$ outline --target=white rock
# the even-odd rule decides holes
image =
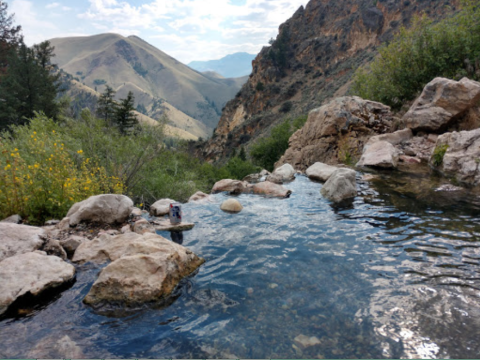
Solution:
[[[80,245],[80,244],[84,242],[89,241],[87,238],[79,236],[73,235],[65,239],[60,241],[60,244],[68,254],[73,254]]]
[[[122,223],[127,220],[130,215],[133,208],[133,201],[129,198],[123,195],[105,194],[107,195],[101,195],[93,196],[86,200],[75,204],[72,206],[67,215],[70,220],[70,226],[76,225],[83,221],[111,224],[118,223]]]
[[[62,259],[62,260],[66,260],[67,258],[67,254],[66,252],[58,240],[53,239],[49,239],[44,246],[43,249],[48,255],[51,255],[56,256]]]
[[[275,170],[272,175],[276,174],[277,175],[281,176],[283,179],[283,181],[290,181],[295,179],[295,170],[291,165],[287,163],[276,169]]]
[[[239,194],[245,191],[245,190],[248,186],[248,183],[243,181],[228,179],[224,179],[219,181],[214,185],[212,189],[212,193],[214,194],[222,192],[228,192],[232,194]]]
[[[0,221],[3,222],[9,223],[20,224],[22,220],[22,219],[20,215],[13,215],[11,216],[6,218]]]
[[[307,176],[311,179],[325,182],[326,181],[328,180],[333,173],[335,171],[339,168],[338,167],[332,166],[319,162],[317,162],[308,168],[306,172]]]
[[[177,201],[170,199],[163,199],[156,201],[150,208],[150,214],[153,216],[158,216],[156,217],[163,216],[169,214],[170,208],[170,204],[174,203],[178,202]]]
[[[34,251],[39,249],[43,246],[44,242],[45,231],[41,228],[17,224],[0,222],[0,261],[12,256]]]
[[[300,348],[304,349],[309,347],[321,344],[321,341],[316,337],[310,337],[303,335],[298,335],[294,340],[295,344],[297,344]]]
[[[142,210],[136,207],[134,207],[131,212],[131,216],[136,217],[141,217],[143,213],[142,214]]]
[[[394,146],[390,143],[386,141],[377,141],[366,148],[360,160],[356,166],[367,166],[385,168],[396,168],[398,164],[398,152]]]
[[[36,295],[47,289],[57,287],[68,281],[72,280],[75,274],[75,268],[59,258],[55,256],[47,256],[32,252],[11,257],[0,262],[0,314],[6,311],[8,307],[19,297],[28,293]]]
[[[154,226],[148,221],[145,219],[141,219],[137,221],[136,221],[133,226],[133,232],[138,233],[136,234],[152,233],[156,233]]]
[[[349,169],[344,169],[342,168],[335,171],[324,185],[321,190],[321,194],[327,199],[334,202],[339,202],[345,199],[352,198],[357,195],[356,184],[356,172]]]

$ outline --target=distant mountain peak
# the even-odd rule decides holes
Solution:
[[[248,75],[252,72],[252,61],[255,59],[256,55],[243,52],[237,52],[239,53],[230,54],[218,60],[200,61],[193,61],[188,64],[191,68],[200,72],[214,72],[226,78],[233,78],[242,77]]]

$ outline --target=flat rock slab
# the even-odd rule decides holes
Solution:
[[[46,289],[57,287],[68,281],[72,280],[75,274],[75,268],[61,259],[55,256],[48,256],[38,253],[31,252],[10,257],[0,262],[0,314],[4,313],[13,302],[18,298],[28,293],[36,296]]]
[[[396,168],[398,164],[398,153],[394,146],[390,143],[386,141],[377,141],[372,144],[366,148],[360,160],[357,164],[358,167],[365,166],[385,168]]]
[[[153,223],[155,230],[160,231],[171,231],[175,232],[186,231],[193,229],[195,225],[194,223],[189,223],[183,222],[179,224],[171,224],[169,220],[154,220]]]
[[[308,168],[306,172],[307,176],[311,179],[326,182],[330,177],[338,168],[339,167],[332,166],[319,162],[317,162]]]
[[[0,261],[13,256],[29,252],[32,252],[41,248],[44,243],[43,237],[45,236],[45,231],[41,228],[4,222],[0,222]]]

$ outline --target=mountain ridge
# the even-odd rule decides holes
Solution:
[[[188,64],[188,66],[198,71],[203,72],[213,71],[226,78],[233,78],[247,76],[252,72],[252,62],[256,56],[255,54],[251,54],[244,52],[237,52],[239,53],[230,54],[220,59],[204,61],[193,61]]]

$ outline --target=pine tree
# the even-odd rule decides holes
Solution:
[[[104,120],[109,126],[113,126],[113,123],[116,116],[117,108],[117,104],[114,99],[116,93],[111,87],[107,85],[105,91],[100,97],[97,103],[97,115]]]
[[[242,161],[246,161],[247,160],[246,155],[246,153],[244,147],[242,146],[238,156]]]
[[[116,118],[116,123],[122,134],[126,135],[132,132],[133,128],[139,123],[136,117],[133,112],[135,110],[134,103],[134,94],[130,91],[125,99],[121,99],[118,107],[116,113],[115,120]]]
[[[10,15],[7,12],[8,8],[8,4],[4,1],[0,1],[0,75],[5,74],[9,59],[11,50],[18,47],[22,41],[21,30],[21,25],[13,26],[14,18],[14,14]]]

